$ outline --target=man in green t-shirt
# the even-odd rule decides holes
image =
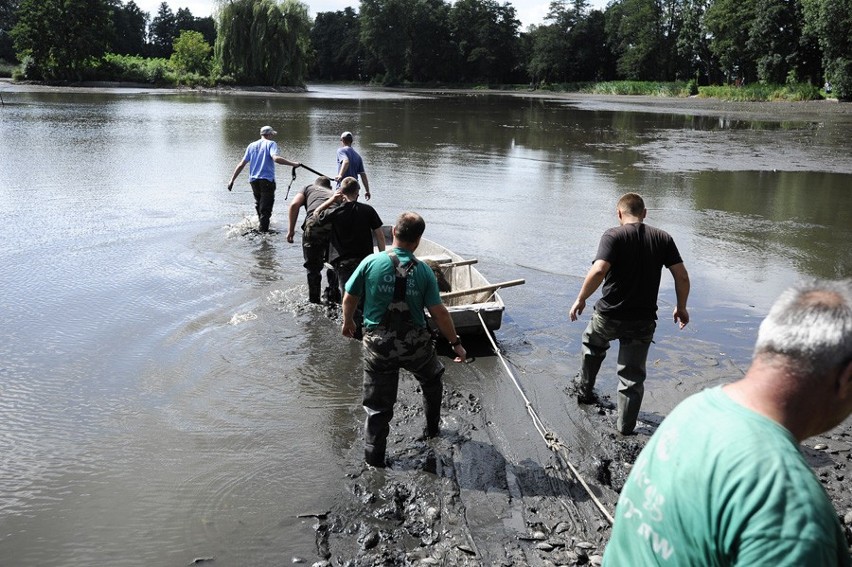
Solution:
[[[425,222],[418,213],[407,212],[400,215],[393,229],[393,245],[389,253],[379,252],[366,257],[358,266],[346,284],[344,297],[342,335],[353,338],[356,333],[355,311],[363,297],[363,330],[364,362],[363,405],[367,414],[365,425],[365,462],[374,467],[385,467],[386,442],[397,396],[400,367],[410,371],[419,382],[422,390],[426,425],[423,437],[430,438],[439,435],[440,410],[443,387],[442,378],[445,368],[438,358],[425,320],[424,309],[428,311],[437,327],[453,348],[456,362],[465,361],[466,353],[457,334],[451,317],[441,299],[436,278],[431,268],[416,259],[414,253],[425,229]]]
[[[686,566],[850,566],[849,548],[831,502],[799,450],[800,441],[834,428],[852,414],[852,280],[803,283],[782,293],[759,328],[753,362],[741,380],[696,394],[679,404],[659,427],[639,456],[619,496],[612,535],[604,554],[604,567],[661,565]]]

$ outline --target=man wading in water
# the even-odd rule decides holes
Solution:
[[[228,190],[231,191],[236,178],[247,164],[249,165],[249,180],[255,201],[255,207],[258,215],[260,232],[268,232],[270,220],[274,204],[276,184],[274,167],[275,163],[296,167],[300,167],[302,163],[290,161],[279,155],[279,149],[273,138],[277,133],[271,126],[265,126],[260,129],[260,139],[248,145],[243,157],[236,167],[228,184]]]
[[[379,251],[383,251],[386,245],[381,218],[372,206],[358,202],[360,186],[355,178],[347,177],[343,181],[339,190],[316,208],[315,213],[318,217],[317,227],[321,227],[330,223],[331,227],[329,261],[333,267],[339,283],[340,298],[345,291],[344,285],[362,260],[374,252],[374,240]],[[356,314],[356,321],[360,322],[360,309]]]
[[[328,224],[323,227],[317,226],[317,217],[314,213],[318,206],[334,195],[329,178],[320,175],[313,184],[303,187],[294,197],[288,209],[289,223],[287,237],[289,243],[294,243],[295,227],[299,213],[299,209],[304,206],[308,214],[302,225],[303,234],[302,243],[304,266],[306,268],[309,294],[309,302],[317,304],[321,303],[321,292],[322,270],[327,259],[332,225]],[[328,284],[326,295],[330,303],[340,303],[339,286],[334,271],[330,269],[326,273]]]
[[[416,259],[414,253],[425,229],[425,221],[418,213],[407,212],[400,215],[393,229],[392,251],[372,254],[361,262],[348,282],[343,300],[343,318],[342,335],[354,338],[356,331],[355,312],[360,300],[364,299],[363,326],[364,364],[363,405],[367,414],[365,425],[365,462],[371,466],[384,467],[389,426],[397,397],[400,367],[410,371],[422,386],[425,418],[424,438],[439,436],[440,409],[443,389],[442,378],[445,368],[438,358],[425,319],[424,308],[428,310],[433,320],[456,354],[455,362],[464,362],[467,354],[456,332],[451,316],[442,302],[434,273],[426,264]]]

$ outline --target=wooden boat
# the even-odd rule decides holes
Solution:
[[[442,274],[449,286],[449,291],[441,291],[441,297],[453,320],[458,335],[483,334],[486,328],[491,333],[500,328],[505,305],[497,289],[526,283],[523,279],[513,280],[492,285],[474,266],[476,259],[465,259],[443,246],[425,238],[421,238],[420,243],[414,254],[420,260],[428,264],[438,273]],[[392,242],[392,227],[384,225],[385,238],[389,249]],[[426,313],[430,328],[435,326]]]

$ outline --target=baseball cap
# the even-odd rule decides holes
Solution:
[[[348,131],[344,131],[340,136],[340,139],[352,139],[353,137],[352,133]]]
[[[277,133],[272,127],[267,125],[268,126],[263,126],[260,130],[260,134],[263,135],[276,135]]]

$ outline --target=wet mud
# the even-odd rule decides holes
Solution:
[[[418,438],[424,422],[417,383],[404,372],[388,445],[388,469],[377,469],[363,465],[363,451],[359,443],[349,453],[352,473],[345,479],[346,497],[314,523],[317,553],[313,566],[421,565],[506,566],[599,565],[612,528],[606,513],[613,514],[618,495],[639,452],[665,416],[658,408],[673,406],[681,397],[732,375],[727,365],[709,366],[704,381],[695,380],[686,392],[681,384],[657,383],[646,392],[646,403],[635,434],[625,437],[615,431],[616,409],[612,397],[599,389],[599,403],[579,406],[567,387],[552,393],[563,398],[567,418],[577,429],[563,444],[556,442],[542,461],[514,458],[525,451],[502,433],[498,423],[509,408],[485,406],[481,382],[445,386],[441,437],[426,441]],[[852,493],[849,470],[852,459],[852,424],[848,420],[840,428],[807,441],[801,449],[831,497],[852,548]],[[542,438],[531,436],[522,443],[543,444]]]

